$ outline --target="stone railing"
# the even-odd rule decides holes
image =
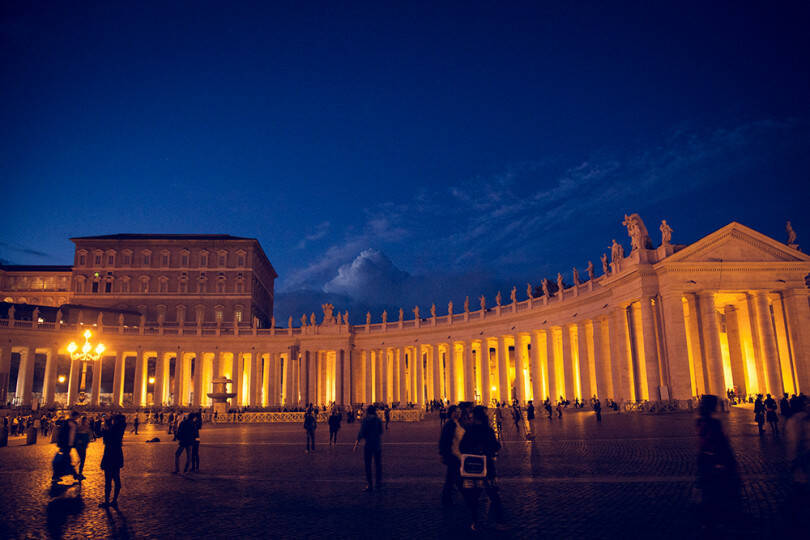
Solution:
[[[244,423],[248,424],[259,423],[303,423],[305,412],[253,412],[233,413],[218,415],[215,419],[211,413],[204,414],[204,419],[213,423],[221,424],[234,423]],[[424,412],[420,409],[391,409],[391,421],[396,422],[416,422],[421,420],[424,416]],[[317,419],[318,423],[327,423],[329,412],[320,412]],[[379,415],[382,420],[383,417],[381,411]],[[344,423],[345,421],[345,411],[344,414]]]

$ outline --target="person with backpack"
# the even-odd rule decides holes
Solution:
[[[462,463],[461,476],[464,498],[471,513],[472,521],[470,528],[474,532],[480,529],[478,521],[478,501],[483,487],[490,501],[490,509],[494,515],[497,529],[506,529],[502,504],[496,483],[496,472],[495,465],[497,454],[501,447],[489,422],[485,407],[479,405],[473,408],[472,417],[472,422],[466,426],[464,435],[459,444],[459,450],[462,456],[466,455],[485,456],[486,466],[486,475],[482,478],[475,478],[465,477],[466,473]]]

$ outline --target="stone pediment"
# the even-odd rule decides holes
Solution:
[[[728,225],[684,248],[667,258],[665,262],[810,262],[810,256],[791,248],[784,244],[743,225],[737,222],[733,222]]]

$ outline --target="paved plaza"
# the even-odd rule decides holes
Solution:
[[[139,435],[125,435],[120,511],[106,511],[96,507],[103,498],[103,474],[98,468],[103,446],[99,440],[90,445],[84,483],[53,499],[49,494],[50,462],[56,447],[42,441],[34,447],[23,446],[21,437],[12,439],[8,448],[0,448],[0,537],[245,537],[432,538],[436,537],[571,538],[700,537],[694,484],[696,440],[693,415],[606,414],[598,425],[591,412],[567,413],[562,420],[537,418],[535,442],[522,441],[512,428],[507,430],[498,465],[499,480],[511,530],[470,533],[468,513],[457,495],[454,508],[442,509],[438,501],[444,473],[437,454],[438,420],[433,417],[417,424],[393,424],[383,440],[384,487],[373,494],[363,493],[362,452],[351,453],[359,424],[343,425],[337,449],[327,447],[328,428],[320,424],[317,435],[320,446],[313,455],[304,453],[305,433],[298,424],[205,426],[201,434],[201,473],[172,475],[174,444],[161,426],[143,425]],[[726,533],[737,538],[771,536],[799,525],[786,502],[790,487],[782,443],[771,436],[759,437],[749,409],[736,409],[722,416],[737,456],[743,481],[744,516]],[[159,443],[145,443],[157,435]]]

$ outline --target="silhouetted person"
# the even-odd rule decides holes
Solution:
[[[388,431],[390,422],[391,414],[390,408],[386,405],[384,410],[385,430],[386,431]]]
[[[755,420],[758,426],[759,434],[762,435],[764,434],[764,427],[766,412],[765,406],[763,402],[763,398],[761,394],[757,394],[756,400],[754,404],[754,412]]]
[[[332,411],[328,420],[329,428],[329,442],[330,446],[334,444],[336,447],[338,433],[340,429],[341,425],[342,415],[335,406]]]
[[[106,425],[102,432],[104,451],[100,466],[105,475],[105,501],[99,504],[99,507],[106,508],[111,506],[117,509],[117,501],[121,489],[120,470],[124,464],[124,458],[122,448],[122,442],[126,427],[126,418],[120,414],[116,414],[106,421]],[[115,484],[112,502],[110,500],[110,493],[113,483]]]
[[[473,410],[471,423],[465,427],[465,432],[459,447],[461,454],[469,454],[485,456],[487,472],[486,477],[481,479],[464,477],[464,473],[461,472],[464,498],[472,515],[471,530],[478,531],[478,500],[483,486],[490,501],[490,508],[500,529],[504,526],[504,517],[501,501],[495,481],[496,477],[495,462],[497,454],[501,447],[489,423],[485,408],[477,405]]]
[[[91,427],[87,417],[83,415],[77,425],[75,440],[74,445],[80,460],[79,465],[79,476],[80,480],[84,479],[83,471],[86,459],[87,449],[90,443]]]
[[[601,422],[601,412],[602,406],[601,408],[601,403],[598,398],[596,398],[593,403],[593,409],[595,412],[597,422]]]
[[[364,463],[367,482],[367,486],[364,491],[369,492],[373,490],[371,467],[372,458],[374,460],[376,468],[376,484],[378,489],[381,487],[382,481],[381,446],[381,438],[383,431],[383,425],[376,413],[376,407],[369,404],[352,451],[356,450],[360,440],[364,440]]]
[[[133,424],[133,428],[132,432],[137,435],[138,433],[138,429],[140,424],[139,417],[139,413],[136,412],[134,417]]]
[[[791,414],[791,409],[789,397],[788,393],[784,393],[783,396],[779,402],[779,408],[781,416],[786,420],[790,418]]]
[[[306,434],[306,453],[315,452],[315,433],[317,425],[314,411],[310,409],[306,411],[304,418],[304,427]]]
[[[494,412],[496,428],[496,434],[499,440],[503,440],[503,422],[504,416],[503,409],[500,403],[497,403]]]
[[[533,400],[529,400],[527,405],[526,412],[526,417],[529,424],[529,433],[533,433],[534,422],[535,418],[535,408],[533,404]]]
[[[191,448],[191,472],[199,472],[199,446],[200,448],[199,434],[202,427],[202,418],[201,413],[191,413],[192,419],[192,423],[194,428],[193,433],[194,437]]]
[[[441,457],[441,461],[446,467],[446,475],[441,497],[441,501],[444,506],[448,506],[452,504],[452,498],[453,488],[457,489],[461,492],[460,464],[458,450],[458,444],[454,445],[454,439],[460,441],[463,435],[464,429],[459,425],[460,411],[456,405],[451,405],[446,412],[447,417],[442,429],[439,441],[439,453]],[[456,433],[460,431],[460,435]]]
[[[719,531],[726,531],[727,526],[732,525],[732,519],[738,509],[740,486],[736,461],[728,440],[724,434],[720,421],[712,416],[717,407],[718,397],[713,395],[703,395],[698,410],[699,415],[696,425],[699,438],[699,445],[697,461],[697,483],[702,492],[701,507],[704,528],[715,528]]]
[[[185,452],[186,458],[183,472],[187,472],[191,464],[191,451],[195,437],[195,429],[191,413],[188,413],[182,420],[178,426],[175,436],[178,443],[178,447],[175,453],[175,465],[173,473],[179,473],[179,465],[180,455]]]
[[[767,394],[764,403],[766,411],[766,420],[770,426],[773,434],[777,437],[779,435],[778,424],[779,421],[777,413],[777,404],[775,399],[769,394]]]

